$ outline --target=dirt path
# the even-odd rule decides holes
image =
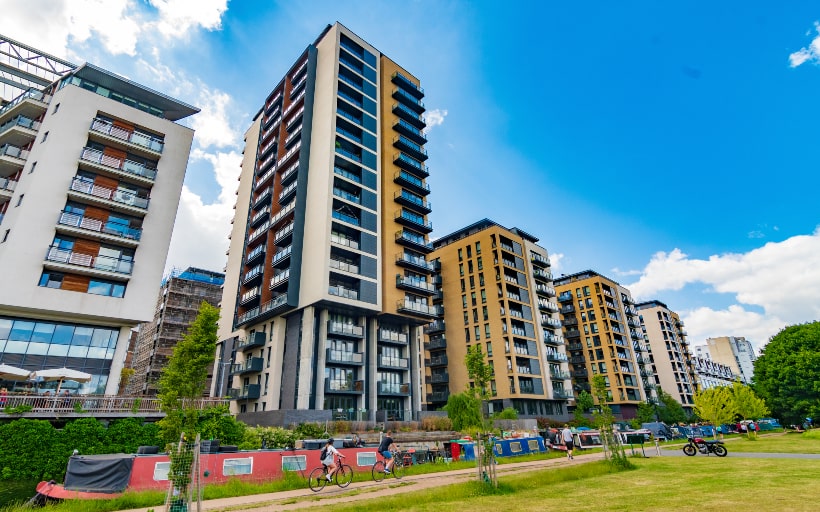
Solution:
[[[426,489],[460,483],[476,478],[476,469],[464,469],[438,473],[406,476],[399,481],[389,478],[379,483],[371,481],[355,482],[345,489],[330,485],[318,493],[314,493],[307,488],[280,492],[204,501],[202,511],[215,512],[221,511],[264,512],[272,510],[292,510],[345,503],[350,503],[380,497],[422,491]],[[497,472],[500,476],[579,464],[604,458],[600,452],[594,454],[578,455],[571,461],[564,458],[551,459],[540,461],[504,464],[497,466]],[[142,508],[124,512],[148,512],[151,508]],[[163,507],[154,507],[155,512],[160,512]],[[197,509],[193,506],[191,512]]]

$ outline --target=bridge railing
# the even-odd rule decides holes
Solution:
[[[96,395],[55,396],[16,394],[5,396],[5,404],[0,396],[0,411],[26,406],[31,407],[31,412],[78,412],[95,414],[128,413],[139,415],[161,414],[161,400],[155,397]],[[220,398],[203,398],[192,401],[191,405],[199,410],[214,406],[228,404],[228,400]]]

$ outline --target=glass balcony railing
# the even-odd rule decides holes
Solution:
[[[409,359],[399,357],[379,356],[378,361],[379,366],[405,369],[409,368]]]
[[[331,243],[346,246],[355,249],[359,249],[359,243],[354,239],[344,235],[338,233],[332,232],[331,235]]]
[[[332,295],[347,299],[358,300],[358,291],[354,289],[348,288],[344,286],[338,285],[330,285],[328,289],[328,294]]]
[[[132,272],[134,262],[132,258],[118,258],[106,256],[85,254],[65,249],[55,246],[51,246],[47,253],[46,260],[54,262],[80,266],[104,271],[130,275]]]
[[[44,94],[42,91],[34,88],[30,88],[12,100],[1,108],[0,109],[0,116],[1,116],[12,109],[17,105],[25,100],[32,99],[44,103],[48,103],[52,96]]]
[[[347,262],[338,260],[331,258],[329,261],[330,268],[336,269],[355,274],[359,274],[360,270],[359,266],[352,263]]]
[[[141,229],[131,227],[117,223],[89,217],[71,212],[63,211],[58,220],[58,224],[78,228],[85,230],[108,234],[132,240],[139,240],[141,236]]]
[[[154,180],[156,177],[157,172],[156,168],[138,162],[123,158],[107,155],[102,151],[86,147],[82,151],[79,159],[92,163],[101,165],[105,167]]]
[[[333,211],[331,216],[335,219],[340,220],[351,224],[356,226],[360,226],[360,221],[357,217],[338,211]]]
[[[17,181],[6,178],[0,178],[0,190],[12,192],[16,189]]]
[[[0,134],[11,128],[16,127],[20,127],[28,129],[35,131],[39,130],[40,126],[40,122],[34,120],[22,115],[19,115],[0,125]]]
[[[364,333],[364,329],[362,326],[336,321],[328,321],[328,334],[337,334],[358,337],[362,337]]]
[[[130,143],[152,151],[152,152],[161,153],[164,147],[164,140],[146,133],[136,131],[132,131],[115,125],[111,122],[100,118],[95,118],[92,123],[91,128],[92,131],[104,134]]]
[[[361,200],[360,196],[354,194],[334,186],[333,190],[333,194],[336,196],[357,204],[361,204]]]
[[[103,199],[147,210],[149,202],[148,198],[139,197],[135,192],[123,189],[113,189],[94,184],[93,182],[80,178],[75,178],[70,186],[70,190]]]
[[[363,353],[343,350],[330,349],[326,349],[326,360],[331,363],[343,363],[361,365],[364,360]]]
[[[0,148],[0,156],[7,156],[19,159],[24,160],[28,157],[28,151],[21,148],[17,146],[9,144],[3,144]]]
[[[357,183],[363,183],[360,177],[341,168],[334,166],[334,173],[337,174]]]

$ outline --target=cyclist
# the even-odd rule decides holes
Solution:
[[[325,449],[325,458],[321,461],[327,468],[327,473],[326,478],[328,482],[330,482],[334,473],[336,472],[337,468],[336,459],[336,455],[339,454],[338,450],[334,447],[334,439],[330,438],[327,442]]]
[[[399,451],[392,437],[392,432],[388,430],[380,443],[378,450],[385,459],[385,474],[389,474],[394,463],[393,451]]]

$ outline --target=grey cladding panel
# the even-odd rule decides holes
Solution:
[[[366,281],[362,281],[360,285],[359,296],[359,300],[369,303],[373,304],[377,304],[377,286],[375,282]]]
[[[541,378],[532,378],[534,394],[543,395],[544,393],[543,383]]]
[[[362,168],[362,184],[367,187],[373,190],[378,190],[378,182],[376,173]]]
[[[520,255],[524,254],[523,253],[522,249],[522,245],[514,241],[512,243],[515,254]]]
[[[367,114],[363,114],[363,124],[364,128],[370,131],[376,132],[377,123],[375,118]]]
[[[525,303],[529,303],[530,301],[530,296],[528,290],[524,289],[520,289],[520,293],[521,301]]]
[[[377,197],[375,193],[366,189],[362,189],[361,196],[361,204],[365,207],[372,210],[377,210]]]
[[[377,169],[377,161],[375,153],[362,149],[362,163],[363,165],[372,169]]]
[[[367,277],[376,278],[377,276],[377,260],[366,256],[362,256],[360,263],[360,271],[362,275]]]
[[[524,264],[524,262],[522,258],[516,256],[515,259],[515,265],[516,269],[523,271],[525,269]]]
[[[370,254],[377,255],[377,239],[374,235],[367,233],[361,233],[360,248],[361,250]]]
[[[367,211],[361,211],[361,225],[363,228],[373,232],[377,231],[377,218],[375,214]]]
[[[362,137],[363,145],[367,148],[376,151],[376,137],[368,132],[363,132]]]
[[[525,305],[526,306],[522,306],[523,318],[526,320],[531,320],[533,319],[532,310],[530,307]]]
[[[541,375],[541,368],[538,359],[533,359],[531,360],[530,361],[530,368],[533,375]]]
[[[528,322],[524,322],[525,332],[527,337],[531,337],[533,338],[535,337],[535,333],[534,328],[532,323]]]

